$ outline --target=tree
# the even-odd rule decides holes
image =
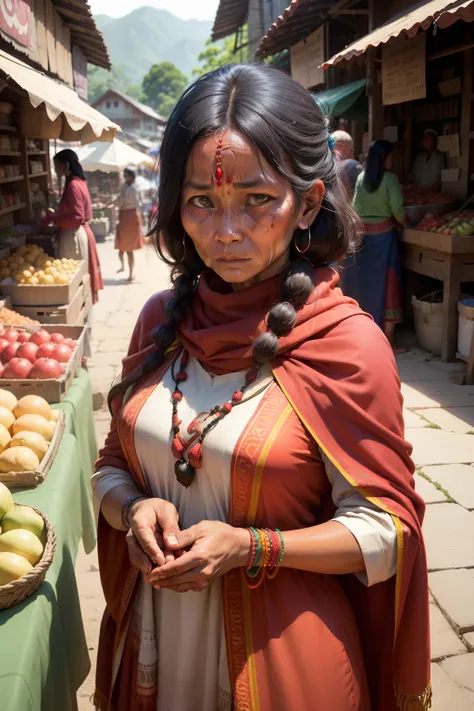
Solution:
[[[89,66],[88,73],[88,99],[90,103],[93,103],[109,89],[114,89],[127,94],[127,88],[131,83],[132,78],[127,68],[119,64],[113,64],[110,72],[102,68]]]
[[[124,93],[133,98],[141,102],[143,102],[145,99],[142,88],[139,84],[131,84],[126,88]]]
[[[144,76],[142,87],[146,102],[164,116],[168,116],[176,102],[179,98],[188,83],[188,79],[175,65],[170,62],[163,62],[163,63],[151,66],[150,71]]]
[[[211,39],[207,40],[205,50],[199,54],[198,59],[201,66],[192,71],[194,75],[199,76],[217,69],[228,64],[245,62],[248,61],[248,47],[243,47],[236,52],[234,51],[236,44],[236,38],[235,35],[222,42],[214,43]],[[248,41],[248,34],[247,27],[244,27],[241,38],[239,38],[239,45],[245,45]]]

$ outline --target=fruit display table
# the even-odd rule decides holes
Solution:
[[[442,359],[449,362],[456,358],[456,348],[458,319],[457,304],[460,298],[462,282],[474,281],[474,236],[449,235],[410,229],[405,229],[402,234],[403,254],[403,265],[406,270],[442,281],[443,285],[443,322]]]
[[[74,569],[76,555],[81,537],[86,551],[90,552],[95,544],[95,532],[90,493],[90,481],[96,450],[90,379],[86,371],[81,370],[66,398],[59,407],[66,412],[66,429],[56,458],[44,482],[35,489],[22,490],[14,493],[15,502],[35,506],[45,513],[54,525],[57,537],[56,555],[44,582],[34,594],[18,605],[0,612],[0,695],[2,711],[77,711],[76,692],[89,672],[90,664],[82,621]]]

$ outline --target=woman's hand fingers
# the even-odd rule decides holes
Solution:
[[[170,591],[175,592],[182,593],[190,591],[197,592],[201,592],[209,586],[205,585],[201,585],[197,586],[196,584],[190,583],[185,583],[187,584],[178,585],[174,587],[167,587]],[[158,586],[153,586],[157,589],[161,588]]]
[[[139,544],[150,560],[152,562],[158,566],[161,566],[165,564],[165,557],[163,552],[158,544],[156,532],[147,526],[139,524],[132,528],[134,534]]]
[[[185,553],[171,562],[156,568],[150,573],[150,582],[156,582],[158,583],[162,580],[174,577],[200,567],[205,564],[203,557],[196,550],[192,550]]]
[[[195,568],[184,573],[156,581],[151,581],[157,589],[164,588],[173,590],[183,585],[187,585],[199,589],[204,589],[210,585],[214,578],[210,570],[202,567]]]
[[[143,574],[148,575],[152,569],[152,565],[149,557],[145,554],[132,532],[130,530],[126,536],[126,542],[127,544],[129,557],[132,564],[140,570]]]
[[[170,536],[169,531],[163,530],[164,538],[168,547],[172,550],[183,550],[192,546],[200,535],[200,524],[196,524],[198,525],[192,526],[188,529],[174,531]]]

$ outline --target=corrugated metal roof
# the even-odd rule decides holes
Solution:
[[[330,3],[326,0],[293,0],[290,4],[270,27],[266,35],[262,39],[257,54],[258,56],[275,54],[281,50],[286,49],[307,36],[318,27],[318,21],[322,21],[327,14]]]
[[[323,64],[321,68],[327,68],[339,63],[348,61],[365,53],[369,47],[377,47],[404,33],[410,38],[415,36],[419,30],[427,30],[434,21],[442,30],[458,20],[469,22],[474,21],[474,0],[457,0],[453,2],[446,2],[446,0],[431,0],[420,5],[420,3],[410,11],[378,28],[374,31],[357,40],[348,46],[341,52],[335,55]]]
[[[52,0],[53,5],[59,14],[64,25],[70,30],[72,43],[77,45],[81,49],[89,63],[108,69],[111,67],[111,63],[107,47],[102,34],[98,29],[91,11],[88,0]]]
[[[211,37],[213,41],[217,41],[235,33],[247,21],[249,4],[249,0],[220,0],[216,15]]]

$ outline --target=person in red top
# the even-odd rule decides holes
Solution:
[[[103,287],[103,282],[95,238],[87,222],[92,219],[92,206],[85,175],[76,153],[68,148],[61,151],[54,156],[54,164],[56,172],[59,178],[65,177],[66,180],[55,221],[60,230],[59,247],[59,257],[82,260],[87,259],[90,274],[93,303],[98,302],[98,293]]]

